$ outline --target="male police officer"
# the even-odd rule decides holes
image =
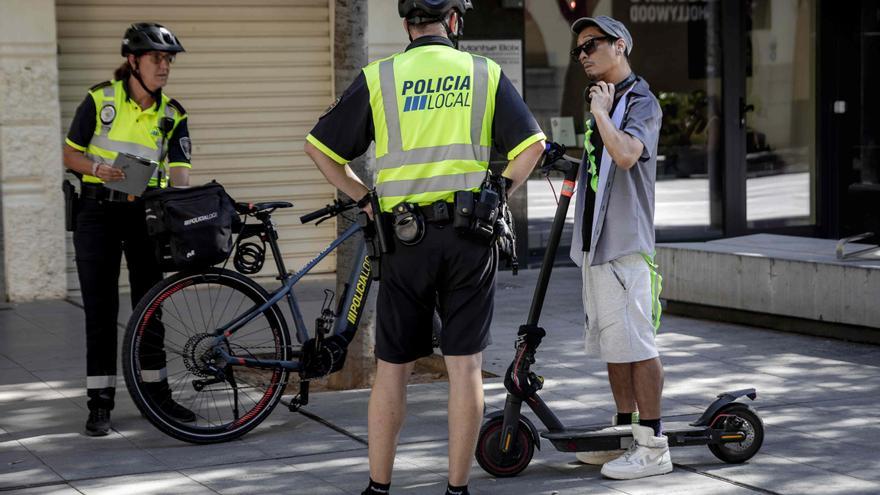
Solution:
[[[462,31],[462,14],[473,7],[470,0],[399,0],[397,8],[412,42],[404,52],[366,66],[330,112],[325,114],[308,136],[305,149],[329,182],[354,199],[363,197],[368,189],[345,163],[367,151],[370,141],[376,141],[376,185],[380,211],[370,214],[388,217],[394,212],[421,218],[421,231],[415,239],[397,234],[393,253],[382,256],[376,344],[377,371],[369,406],[369,439],[370,483],[365,493],[388,493],[397,441],[405,417],[407,380],[416,359],[432,353],[432,320],[436,304],[443,323],[441,345],[449,376],[449,493],[465,494],[483,408],[481,352],[489,343],[497,256],[488,240],[459,233],[452,224],[456,191],[479,191],[487,173],[491,145],[511,160],[504,172],[511,192],[525,181],[543,150],[544,135],[515,89],[494,61],[458,51],[454,45]]]
[[[595,453],[580,453],[577,458],[588,463],[604,463],[601,474],[615,479],[631,479],[671,472],[672,468],[667,441],[661,430],[661,401],[663,370],[655,343],[655,332],[659,325],[659,275],[653,262],[654,244],[653,218],[657,147],[662,116],[660,108],[647,83],[632,72],[628,59],[633,46],[632,36],[621,22],[605,16],[578,19],[571,27],[578,40],[572,55],[593,83],[588,94],[592,118],[587,123],[587,152],[579,183],[574,235],[572,245],[572,259],[583,268],[583,297],[587,320],[586,347],[588,354],[598,356],[607,363],[610,384],[618,412],[614,422],[619,425],[630,424],[632,415],[638,407],[639,424],[632,424],[634,442],[627,453],[612,460]]]

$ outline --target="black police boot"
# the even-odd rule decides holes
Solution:
[[[106,436],[109,432],[110,426],[110,410],[105,408],[98,408],[90,411],[85,427],[85,434],[89,436]]]
[[[186,423],[194,422],[197,418],[192,411],[173,400],[171,396],[171,392],[166,382],[159,382],[161,383],[152,384],[148,389],[150,395],[154,402],[165,414],[178,421]]]

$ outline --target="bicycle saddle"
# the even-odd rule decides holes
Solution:
[[[282,202],[272,202],[250,203],[237,202],[235,206],[237,212],[244,214],[250,214],[259,212],[270,209],[277,209],[293,207],[293,204],[289,202]]]

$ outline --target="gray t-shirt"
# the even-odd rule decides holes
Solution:
[[[595,213],[590,246],[581,246],[579,226],[583,220],[583,207],[580,201],[581,211],[576,211],[576,225],[572,248],[572,259],[579,265],[582,259],[578,251],[590,251],[589,264],[594,265],[605,263],[629,254],[641,253],[652,254],[655,248],[654,223],[656,160],[662,113],[658,102],[643,79],[639,78],[626,95],[623,118],[619,128],[644,144],[644,149],[637,163],[627,171],[616,166],[600,167],[600,186],[596,196]],[[578,185],[579,195],[588,180],[580,179]]]

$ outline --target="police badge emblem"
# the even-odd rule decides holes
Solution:
[[[337,97],[333,103],[329,106],[327,108],[319,117],[319,119],[322,118],[330,113],[337,105],[341,99],[341,97]]]
[[[100,114],[100,119],[103,124],[108,125],[112,123],[115,118],[116,114],[115,107],[112,105],[106,105],[101,108]]]
[[[187,160],[191,160],[191,141],[189,137],[182,137],[179,141],[180,146],[183,153]]]

